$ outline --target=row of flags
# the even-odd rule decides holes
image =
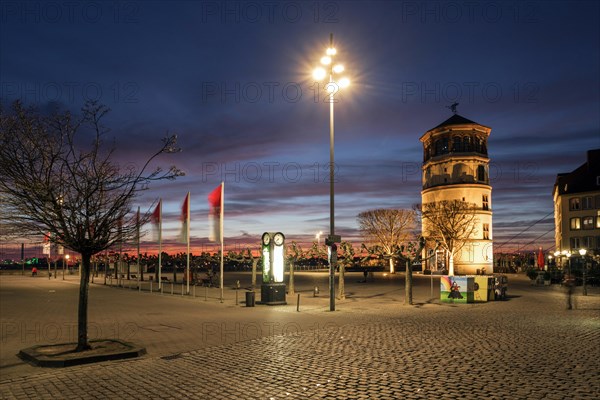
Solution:
[[[208,195],[209,213],[209,240],[215,242],[222,242],[223,234],[223,216],[224,184],[222,183]],[[190,192],[188,192],[183,202],[181,212],[180,219],[182,223],[181,231],[179,235],[179,241],[182,243],[189,243],[190,237]],[[151,222],[154,227],[153,233],[155,233],[154,240],[161,244],[162,240],[162,201],[160,198],[158,203],[151,216]]]
[[[223,231],[224,201],[224,181],[219,186],[212,191],[208,196],[209,212],[209,222],[210,226],[209,241],[219,241],[221,245],[220,276],[221,302],[223,298],[223,254],[224,250]],[[182,205],[181,214],[180,219],[182,223],[182,228],[179,236],[180,242],[187,244],[186,278],[187,285],[187,291],[189,294],[189,283],[191,279],[190,270],[190,205],[191,201],[190,196],[190,192],[188,192]],[[150,218],[157,236],[154,240],[158,240],[159,250],[158,254],[159,258],[158,263],[159,267],[158,276],[159,288],[162,284],[162,214],[162,201],[160,198],[158,203]]]
[[[223,298],[223,254],[224,250],[223,231],[224,201],[224,182],[220,182],[222,183],[208,195],[209,213],[209,223],[210,227],[209,240],[215,242],[220,242],[221,246],[220,279],[221,295],[221,301]],[[186,273],[187,291],[189,295],[189,283],[191,279],[189,263],[190,265],[190,192],[188,192],[182,205],[181,214],[180,219],[182,223],[182,228],[179,236],[180,242],[187,244],[187,254]],[[158,263],[159,267],[158,272],[158,278],[159,288],[162,284],[162,199],[159,199],[158,203],[152,214],[150,219],[153,226],[154,240],[158,242]],[[50,255],[51,247],[51,240],[50,233],[44,236],[43,249],[43,253]],[[138,206],[137,217],[136,215],[138,229],[137,240],[139,253],[140,227],[140,211]],[[58,253],[63,254],[64,250],[62,246],[58,246]]]

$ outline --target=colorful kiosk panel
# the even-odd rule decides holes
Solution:
[[[441,276],[440,283],[440,301],[450,303],[462,303],[485,302],[490,300],[494,300],[493,285],[493,277],[484,275],[479,276]]]

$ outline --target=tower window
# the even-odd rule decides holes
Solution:
[[[456,152],[462,152],[462,138],[460,137],[454,137],[452,140],[453,150],[451,151]]]
[[[485,210],[489,210],[489,204],[488,195],[482,195],[482,209]]]
[[[489,224],[483,224],[483,239],[485,240],[489,240]]]
[[[466,136],[463,139],[463,151],[466,152],[472,152],[471,143],[470,137]]]
[[[447,154],[449,151],[449,142],[448,138],[444,138],[443,137],[441,146],[442,148],[442,153],[440,154]]]
[[[486,177],[485,168],[483,165],[479,165],[477,169],[477,180],[480,181],[486,181]]]

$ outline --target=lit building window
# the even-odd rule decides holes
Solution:
[[[582,227],[587,230],[594,229],[594,217],[592,216],[587,216],[582,218]]]
[[[482,209],[485,210],[489,210],[489,206],[488,195],[482,195]]]
[[[483,239],[485,240],[489,240],[489,224],[483,224]]]
[[[576,217],[577,218],[571,218],[570,221],[570,229],[573,230],[580,230],[581,228],[581,222],[580,218]]]
[[[571,198],[569,201],[569,209],[572,210],[580,210],[581,208],[580,202],[580,198]]]

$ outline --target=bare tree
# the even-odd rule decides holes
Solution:
[[[476,234],[476,227],[478,220],[476,216],[477,208],[475,204],[457,200],[449,201],[445,200],[421,205],[421,217],[423,221],[423,235],[429,242],[439,242],[440,247],[446,250],[449,258],[449,275],[455,275],[454,264],[454,259],[470,238]]]
[[[116,244],[135,237],[138,224],[136,216],[132,211],[132,202],[150,182],[173,178],[184,174],[174,166],[165,171],[160,168],[151,169],[150,165],[159,154],[177,151],[175,135],[164,138],[162,145],[139,169],[132,165],[122,166],[113,161],[115,146],[107,149],[103,142],[103,137],[108,131],[100,122],[109,110],[105,107],[92,102],[85,105],[80,116],[75,116],[68,112],[45,116],[16,102],[9,114],[0,109],[0,194],[2,205],[11,225],[17,228],[21,234],[40,237],[48,232],[53,235],[55,243],[81,254],[82,259],[78,311],[78,335],[76,351],[82,351],[90,348],[87,337],[88,295],[91,256]],[[81,146],[90,132],[92,137],[90,146]]]
[[[416,223],[416,215],[415,211],[406,209],[377,209],[368,211],[362,212],[357,217],[360,228],[368,242],[376,244],[389,261],[390,273],[395,273],[394,255],[397,249],[404,243],[409,241],[414,235],[414,230]]]

